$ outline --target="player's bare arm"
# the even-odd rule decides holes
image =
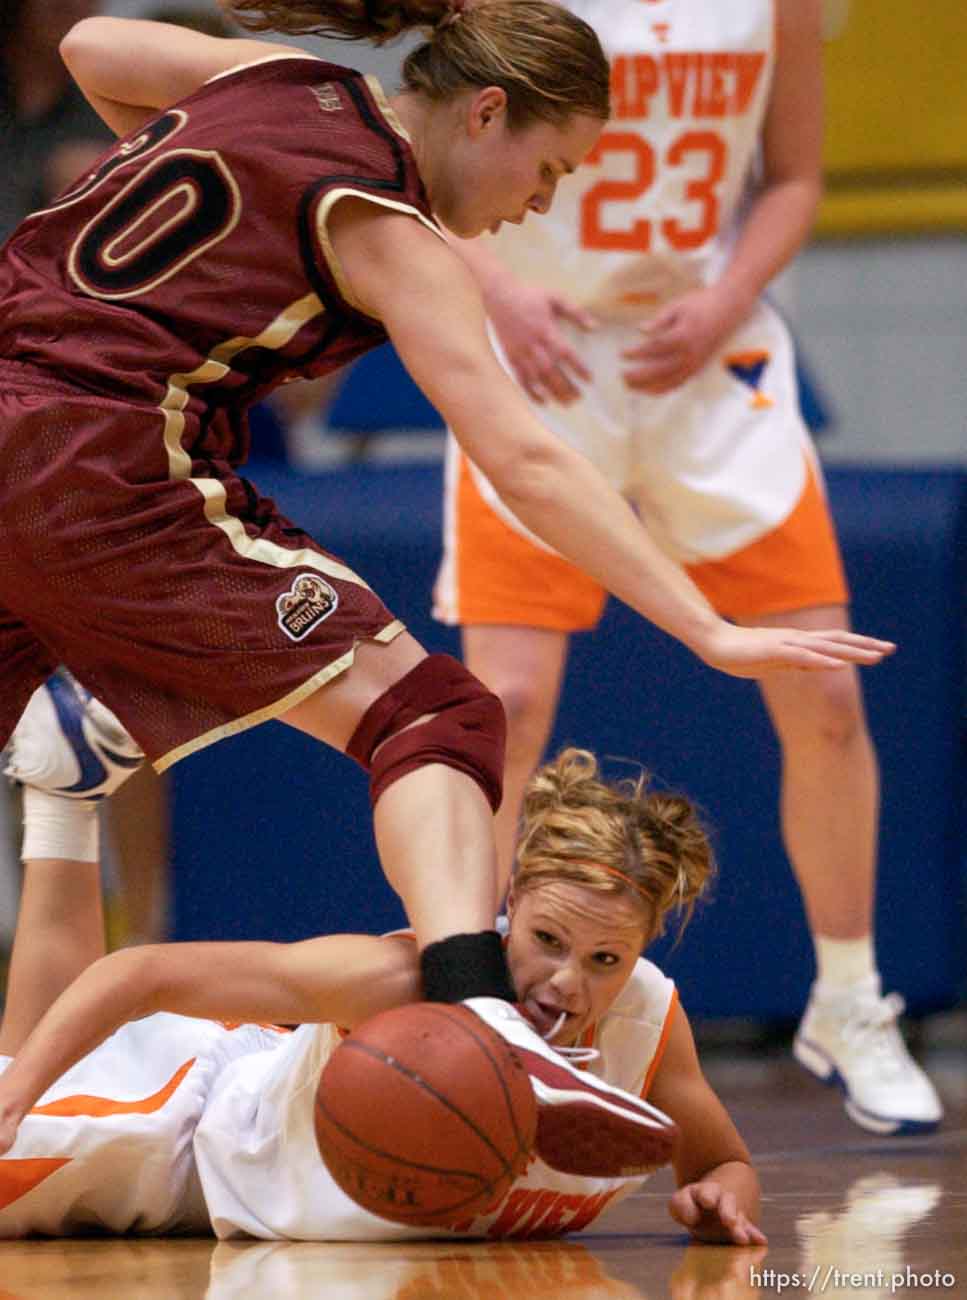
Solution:
[[[291,47],[248,39],[230,39],[214,37],[168,23],[101,16],[85,19],[75,25],[60,44],[61,55],[75,80],[98,115],[119,135],[127,134],[162,109],[192,93],[211,78],[230,69],[277,54],[293,55]]]
[[[777,4],[776,63],[763,131],[763,171],[760,191],[749,213],[721,285],[749,308],[777,274],[790,262],[808,237],[822,193],[823,90],[822,77],[821,0],[801,0],[796,4]]]
[[[675,1119],[681,1134],[674,1162],[678,1189],[668,1204],[672,1216],[700,1240],[764,1245],[766,1239],[758,1225],[760,1206],[759,1183],[746,1146],[726,1110],[702,1072],[688,1020],[680,1005],[676,1005],[665,1051],[647,1099]]]
[[[330,213],[328,233],[342,273],[359,305],[383,322],[409,371],[452,428],[462,447],[489,478],[505,503],[531,530],[648,619],[688,645],[705,663],[736,675],[752,677],[776,668],[830,668],[846,662],[874,664],[894,648],[890,643],[839,631],[805,634],[797,630],[736,628],[719,617],[687,576],[657,548],[629,506],[586,459],[549,433],[531,411],[521,392],[500,366],[487,339],[482,301],[470,272],[445,242],[417,220],[362,200],[344,199]]]
[[[332,935],[291,944],[243,942],[150,945],[113,952],[90,965],[50,1007],[0,1080],[0,1155],[11,1146],[23,1116],[54,1081],[125,1022],[161,1011],[201,1018],[276,1023],[335,1023],[350,1028],[383,1010],[420,999],[419,971],[415,944],[403,936]]]

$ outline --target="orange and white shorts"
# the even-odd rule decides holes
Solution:
[[[792,343],[784,324],[771,308],[761,303],[715,358],[678,391],[656,397],[632,392],[623,382],[621,352],[641,338],[629,326],[608,324],[571,338],[594,376],[573,405],[534,406],[535,413],[553,432],[586,455],[636,509],[658,546],[681,564],[721,615],[741,619],[848,601],[848,590],[818,461],[799,412]],[[605,589],[535,537],[505,506],[490,483],[458,448],[451,433],[447,453],[444,512],[444,554],[434,593],[434,617],[450,625],[509,624],[573,631],[591,628],[599,621],[606,599]]]

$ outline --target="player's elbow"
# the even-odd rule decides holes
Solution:
[[[560,476],[566,475],[563,465],[563,447],[550,438],[526,438],[519,440],[511,447],[488,459],[490,463],[482,466],[502,502],[515,514],[527,513],[535,508],[552,505],[559,495]]]
[[[166,968],[163,947],[159,945],[140,945],[113,952],[101,961],[113,963],[112,976],[117,986],[124,989],[127,1018],[136,1019],[163,1009],[165,989],[164,973]]]
[[[59,50],[62,60],[76,81],[83,86],[85,80],[96,67],[107,45],[106,29],[110,26],[112,19],[102,16],[93,16],[82,19],[73,25],[60,41]]]
[[[74,24],[63,37],[59,44],[59,51],[62,59],[69,68],[73,68],[77,62],[81,60],[94,42],[96,33],[102,20],[97,17],[87,17]]]

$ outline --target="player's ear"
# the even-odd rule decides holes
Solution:
[[[507,103],[507,94],[501,87],[489,86],[476,91],[472,96],[469,102],[467,124],[470,135],[475,138],[493,130],[505,116]]]
[[[513,886],[514,885],[510,885],[506,899],[505,910],[509,919],[512,919],[515,911],[517,902]]]

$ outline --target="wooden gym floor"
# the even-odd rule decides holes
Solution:
[[[750,1300],[754,1298],[823,1296],[830,1300],[881,1297],[967,1297],[967,1032],[963,1016],[948,1018],[937,1043],[927,1046],[922,1056],[948,1105],[945,1124],[933,1137],[881,1139],[859,1130],[845,1117],[836,1094],[809,1080],[783,1051],[746,1048],[739,1055],[706,1054],[706,1069],[749,1143],[763,1182],[767,1248],[743,1249],[691,1245],[664,1210],[671,1183],[666,1172],[600,1220],[592,1233],[561,1242],[425,1243],[405,1246],[250,1242],[217,1244],[211,1240],[85,1240],[0,1243],[0,1300],[641,1300]]]

